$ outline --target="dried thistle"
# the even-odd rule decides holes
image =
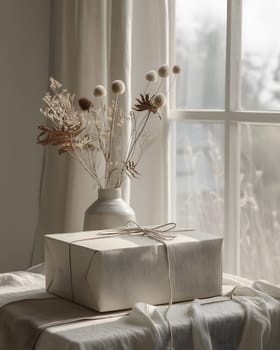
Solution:
[[[107,91],[106,90],[104,86],[102,85],[97,85],[94,89],[93,94],[94,96],[98,98],[98,97],[102,97],[106,96]]]
[[[164,94],[160,93],[155,96],[153,101],[154,105],[155,106],[159,109],[161,109],[166,103],[166,98]]]
[[[160,66],[158,70],[158,73],[161,78],[167,78],[169,74],[169,69],[168,65],[164,64],[165,65]]]
[[[149,71],[148,71],[145,77],[148,82],[156,82],[156,81],[158,77],[157,72],[153,70]]]
[[[125,91],[126,87],[123,81],[121,80],[116,80],[112,82],[112,92],[117,95],[122,95]]]

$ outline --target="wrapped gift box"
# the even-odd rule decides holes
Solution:
[[[163,304],[170,301],[168,266],[165,244],[145,236],[128,235],[102,238],[96,230],[78,233],[45,235],[46,283],[49,292],[101,312],[131,308],[136,302],[145,302],[151,304]],[[183,301],[214,296],[221,294],[222,276],[222,238],[203,233],[190,231],[177,233],[174,239],[167,242],[170,259],[170,272],[173,294],[173,302]]]

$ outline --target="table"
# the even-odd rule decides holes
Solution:
[[[41,350],[57,349],[62,350],[144,350],[166,349],[169,341],[169,335],[163,315],[167,306],[160,306],[156,307],[141,303],[136,304],[133,310],[126,315],[118,314],[106,315],[106,318],[86,320],[91,314],[90,310],[67,301],[48,295],[44,289],[44,275],[27,272],[18,272],[0,275],[0,350],[27,350],[22,340],[26,334],[25,325],[33,326],[39,320],[40,331],[36,340],[30,349]],[[173,305],[168,314],[172,327],[174,339],[174,346],[176,350],[207,350],[211,349],[216,350],[237,350],[241,341],[244,337],[244,331],[248,316],[246,308],[240,300],[221,297],[207,299],[199,301],[178,303]],[[50,314],[54,314],[66,305],[67,313],[71,314],[73,308],[75,318],[81,313],[82,320],[64,324],[46,326],[50,319]],[[280,329],[280,307],[274,304],[269,307],[274,316],[274,327]],[[26,303],[22,304],[21,299],[36,300],[31,309]],[[272,344],[268,349],[280,349]],[[280,339],[273,339],[279,343]],[[206,335],[210,335],[211,339]]]

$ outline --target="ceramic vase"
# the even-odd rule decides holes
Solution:
[[[93,230],[106,229],[119,227],[126,226],[127,222],[131,220],[134,221],[136,220],[134,210],[122,199],[121,190],[120,188],[113,188],[109,189],[98,189],[98,199],[90,206],[88,208],[85,213],[84,226],[84,231]]]

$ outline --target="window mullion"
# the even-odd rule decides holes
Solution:
[[[224,225],[225,229],[224,238],[225,236],[224,247],[224,270],[231,273],[238,273],[239,269],[238,265],[239,259],[239,234],[240,210],[239,206],[240,190],[239,178],[240,168],[240,128],[238,122],[233,122],[228,117],[225,121],[225,181],[224,192],[225,200],[225,221]],[[225,111],[232,112],[239,110],[240,104],[240,81],[241,59],[241,40],[242,0],[228,0],[227,17],[227,43],[226,66],[226,83],[225,106]]]
[[[239,174],[240,170],[240,124],[226,119],[225,124],[225,177],[224,181],[225,217],[224,226],[225,230],[224,235],[224,270],[229,273],[238,274],[239,270],[239,258],[240,214],[239,202],[240,196],[240,186],[239,182],[240,176]]]
[[[227,38],[226,61],[226,78],[225,105],[225,111],[236,111],[240,110],[240,101],[241,79],[240,80],[241,72],[241,41],[242,19],[242,0],[228,0],[227,13]]]

